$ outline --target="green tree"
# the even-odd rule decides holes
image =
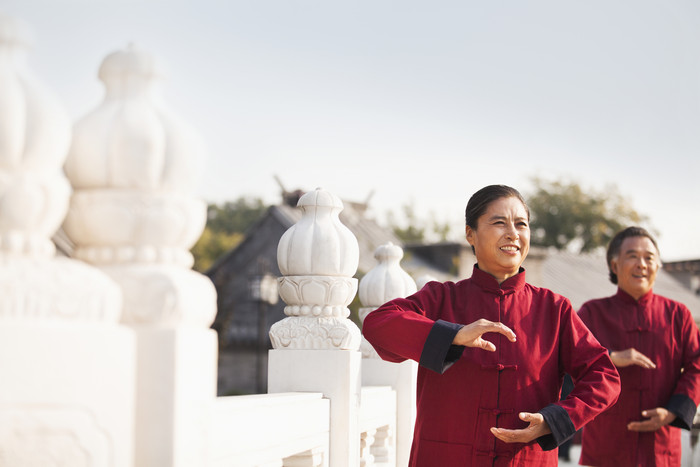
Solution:
[[[221,205],[213,204],[208,204],[207,220],[207,224],[214,232],[235,233],[242,233],[254,223],[267,209],[267,207],[260,198],[250,199],[246,197],[240,197],[234,201],[227,201]]]
[[[422,243],[428,241],[443,241],[447,239],[450,233],[451,228],[449,222],[442,223],[436,219],[435,214],[431,212],[428,220],[420,219],[413,208],[412,204],[408,203],[402,206],[403,216],[403,223],[400,224],[393,212],[386,213],[389,226],[400,240],[405,243]]]
[[[445,222],[441,222],[435,217],[434,213],[431,213],[431,230],[435,237],[436,241],[446,241],[449,237],[452,229],[450,223],[446,221]]]
[[[412,205],[413,204],[404,204],[402,207],[404,218],[403,226],[399,224],[395,216],[392,212],[388,212],[387,219],[391,228],[396,236],[404,243],[414,243],[423,242],[425,239],[425,222],[420,221]]]
[[[200,272],[208,270],[218,258],[237,246],[243,239],[243,234],[238,232],[229,234],[222,232],[215,232],[208,226],[206,226],[200,238],[190,251],[194,257],[194,262],[193,269]]]
[[[612,185],[601,191],[584,189],[576,182],[549,181],[536,177],[532,179],[534,191],[526,197],[531,213],[531,243],[535,245],[579,252],[586,252],[601,248],[605,248],[613,236],[620,230],[630,225],[638,225],[647,221],[647,217],[639,214],[619,192],[616,186]]]
[[[236,200],[218,204],[209,204],[207,208],[207,223],[203,233],[191,250],[195,260],[193,269],[203,272],[210,268],[217,259],[235,247],[243,240],[245,231],[262,216],[268,207],[259,199],[252,199],[241,197]]]

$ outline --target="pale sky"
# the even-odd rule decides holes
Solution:
[[[613,184],[657,230],[663,260],[700,259],[700,4],[697,0],[533,1],[402,1],[191,0],[0,0],[0,11],[26,21],[35,34],[28,60],[31,69],[59,98],[75,121],[100,104],[104,89],[96,74],[103,57],[132,43],[160,57],[169,73],[161,89],[169,108],[199,131],[209,148],[198,196],[213,203],[249,195],[273,203],[279,201],[278,175],[288,189],[322,187],[347,200],[362,201],[371,195],[372,216],[382,223],[388,211],[412,202],[420,216],[453,222],[455,236],[463,231],[463,209],[471,193],[490,183],[506,183],[527,194],[532,176],[573,180],[595,191]]]

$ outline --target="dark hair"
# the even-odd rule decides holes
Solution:
[[[529,207],[520,193],[514,188],[504,185],[489,185],[479,190],[472,195],[467,204],[465,212],[465,217],[466,225],[476,230],[478,220],[484,213],[492,202],[501,198],[514,197],[521,201],[526,210],[529,222],[530,216]]]
[[[658,253],[658,246],[655,240],[647,230],[641,227],[636,226],[632,226],[624,229],[616,234],[610,242],[608,247],[606,256],[609,272],[609,279],[614,284],[618,284],[618,276],[612,271],[611,260],[620,253],[621,246],[625,239],[632,237],[644,237],[649,238],[657,250]]]
[[[479,190],[472,195],[467,204],[465,212],[465,219],[466,225],[476,231],[478,220],[485,212],[491,203],[501,198],[513,197],[519,200],[525,208],[528,221],[530,220],[530,212],[526,202],[520,193],[514,188],[504,185],[489,185]],[[472,250],[474,253],[474,248],[472,245]]]

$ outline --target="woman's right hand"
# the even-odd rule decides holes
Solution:
[[[505,336],[512,342],[516,341],[515,333],[511,329],[499,322],[494,322],[484,319],[480,319],[470,324],[466,325],[459,330],[455,336],[452,343],[456,345],[460,345],[468,347],[474,347],[493,352],[497,349],[492,342],[486,340],[482,337],[484,333],[494,332],[499,333]]]

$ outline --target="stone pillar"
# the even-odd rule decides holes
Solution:
[[[204,465],[205,409],[216,397],[217,340],[215,332],[209,329],[216,312],[216,293],[210,279],[191,270],[193,259],[189,251],[202,232],[206,221],[206,203],[193,197],[202,151],[201,141],[194,131],[166,108],[157,94],[157,84],[164,74],[155,56],[131,46],[108,55],[99,67],[99,77],[106,87],[104,102],[75,124],[73,141],[64,169],[75,190],[64,225],[65,232],[75,244],[75,257],[97,266],[119,284],[124,297],[122,321],[136,332],[138,352],[135,447],[136,467]]]
[[[416,413],[416,403],[417,363],[409,360],[398,364],[381,360],[371,345],[363,337],[361,348],[363,357],[362,364],[362,386],[381,385],[389,385],[396,391],[397,399],[396,443],[396,467],[408,466]],[[403,255],[403,250],[390,242],[377,248],[374,254],[379,263],[363,277],[359,286],[359,297],[363,306],[359,311],[361,322],[371,312],[383,304],[395,298],[406,297],[416,292],[416,282],[399,266]]]
[[[70,121],[58,101],[26,67],[24,53],[27,46],[28,27],[18,21],[0,14],[0,378],[0,464],[11,466],[53,465],[60,466],[131,467],[133,459],[133,422],[135,347],[133,332],[119,325],[122,297],[118,286],[102,272],[81,262],[56,256],[51,237],[59,227],[67,211],[71,189],[61,169],[70,143]]]
[[[278,246],[278,265],[283,276],[279,280],[279,293],[287,305],[284,310],[287,317],[271,326],[270,335],[273,347],[269,355],[268,380],[268,392],[306,391],[321,392],[330,400],[330,464],[334,467],[355,467],[359,465],[360,445],[359,422],[360,384],[360,331],[348,317],[350,313],[348,307],[357,291],[357,279],[353,278],[359,264],[359,247],[356,239],[348,229],[340,223],[338,216],[343,207],[341,200],[325,190],[317,189],[300,197],[298,205],[303,211],[302,219],[283,234]]]

